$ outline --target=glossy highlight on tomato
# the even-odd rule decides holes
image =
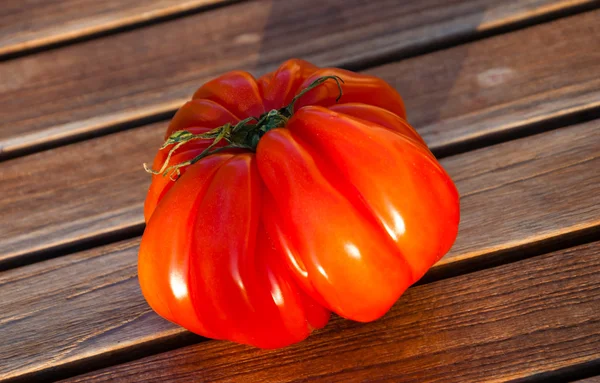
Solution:
[[[150,306],[163,317],[205,337],[230,340],[263,348],[283,347],[304,340],[312,330],[325,326],[332,311],[345,318],[366,323],[383,316],[402,294],[450,249],[457,235],[459,219],[459,196],[453,183],[416,131],[406,122],[404,103],[398,93],[380,78],[333,68],[320,68],[301,60],[288,60],[275,71],[257,79],[245,72],[230,72],[203,85],[175,115],[167,130],[165,147],[159,151],[151,167],[162,170],[153,175],[144,210],[147,226],[140,246],[138,269],[141,289]]]

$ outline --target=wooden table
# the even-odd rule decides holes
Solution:
[[[533,382],[600,381],[600,122],[600,1],[584,0],[426,0],[422,1],[300,0],[130,0],[3,0],[0,9],[0,364],[0,381],[137,382],[377,382]],[[136,255],[143,226],[142,205],[150,179],[140,166],[152,158],[170,116],[205,80],[232,69],[246,69],[259,76],[289,57],[302,57],[322,66],[339,66],[381,76],[405,97],[409,118],[456,182],[461,195],[462,217],[458,241],[448,254],[380,320],[365,325],[336,318],[304,342],[282,350],[264,351],[240,345],[203,339],[156,316],[144,301],[136,278]]]

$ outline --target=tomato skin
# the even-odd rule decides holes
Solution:
[[[214,155],[192,167],[179,179],[157,207],[149,221],[140,248],[138,270],[143,294],[153,309],[162,316],[199,334],[218,339],[228,339],[265,348],[281,347],[304,339],[310,332],[310,327],[323,327],[330,313],[315,303],[299,289],[291,278],[286,278],[287,272],[283,259],[274,254],[273,247],[260,222],[261,196],[261,185],[253,153]],[[224,182],[229,184],[231,188],[222,188]]]
[[[397,248],[410,265],[416,279],[421,278],[425,272],[449,250],[456,238],[459,216],[457,190],[444,170],[427,148],[421,144],[387,129],[367,124],[362,121],[318,107],[306,107],[296,114],[288,126],[288,130],[318,154],[318,158],[330,167],[329,172],[338,175],[343,184],[339,187],[346,192],[355,191],[358,204],[363,204],[380,226],[396,244]]]
[[[337,76],[343,79],[343,100],[340,100],[342,104],[357,102],[383,108],[406,120],[406,113],[403,100],[397,92],[388,84],[384,81],[376,77],[335,68],[324,68],[314,72],[300,85],[300,89],[306,88],[313,82],[320,77],[327,76]],[[314,105],[329,107],[336,105],[339,94],[336,83],[332,82],[326,82],[323,85],[313,89],[301,98],[295,106],[295,109],[298,110],[305,106]]]
[[[307,62],[300,60],[289,60],[284,63],[274,72],[266,75],[257,80],[263,96],[263,102],[265,106],[265,110],[279,109],[288,105],[296,94],[297,90],[301,88],[306,79],[319,69],[319,68]]]
[[[267,228],[272,236],[281,242],[290,256],[290,267],[297,265],[295,276],[302,280],[304,289],[341,316],[360,321],[374,320],[384,314],[406,288],[413,282],[410,267],[403,258],[396,253],[385,236],[354,203],[338,185],[341,180],[330,171],[323,168],[328,166],[315,158],[316,153],[307,149],[308,145],[300,143],[290,130],[278,129],[267,133],[259,145],[257,152],[260,173],[276,204],[273,210],[286,213],[267,215]]]
[[[456,237],[459,219],[459,196],[452,181],[413,128],[406,121],[403,100],[389,85],[377,78],[331,68],[320,69],[302,60],[289,60],[276,71],[256,80],[246,72],[231,72],[202,86],[175,116],[166,135],[182,129],[198,134],[288,105],[297,93],[322,76],[342,77],[343,98],[336,102],[339,92],[335,82],[326,82],[302,95],[294,106],[294,113],[283,128],[270,129],[259,141],[255,151],[235,149],[213,154],[182,170],[177,181],[154,174],[145,205],[146,228],[140,248],[138,270],[142,292],[153,309],[160,315],[199,334],[265,348],[283,347],[304,340],[312,330],[326,326],[331,310],[346,318],[367,323],[384,315],[406,289],[415,282],[450,249]],[[198,138],[177,150],[169,163],[188,161],[202,152],[212,141]],[[158,152],[152,167],[158,170],[166,159],[172,145]]]

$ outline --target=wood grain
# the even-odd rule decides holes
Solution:
[[[404,95],[410,121],[432,147],[439,148],[500,133],[508,134],[512,131],[553,118],[600,107],[600,50],[600,10],[533,27],[523,31],[503,35],[448,50],[397,62],[368,70],[368,73],[384,78]]]
[[[97,1],[93,0],[3,0],[0,10],[0,56],[90,35],[175,14],[206,6],[223,2],[226,0],[130,0],[126,1],[112,0]]]
[[[264,351],[224,342],[210,341],[117,366],[72,379],[66,382],[259,382],[263,381],[292,382],[318,381],[323,382],[503,382],[600,358],[600,320],[596,314],[600,303],[600,242],[590,244],[503,266],[410,289],[383,319],[367,324],[352,323],[336,318],[327,327],[304,342],[282,350]]]
[[[538,242],[553,237],[600,226],[600,144],[600,119],[580,125],[561,129],[440,160],[456,184],[461,196],[461,211],[460,234],[451,251],[438,265],[459,261],[485,254],[521,246],[531,242]]]
[[[49,248],[55,248],[137,225],[143,224],[143,202],[151,179],[142,167],[142,163],[151,161],[162,140],[166,124],[160,123],[40,153],[0,164],[0,189],[2,193],[0,204],[0,221],[4,223],[0,228],[0,263],[34,252]]]
[[[377,68],[369,72],[381,75],[401,89],[408,106],[410,119],[434,149],[479,135],[516,128],[532,119],[549,119],[573,109],[592,107],[600,97],[600,67],[588,59],[595,54],[589,48],[600,41],[600,25],[597,21],[599,10],[471,44]],[[0,190],[4,191],[0,205],[0,220],[11,223],[0,228],[0,263],[34,252],[76,242],[142,223],[141,207],[149,181],[139,164],[152,160],[165,126],[160,124],[139,128],[6,162],[0,164]],[[498,79],[490,86],[479,86],[478,79],[498,72],[498,68],[510,68],[512,75]],[[513,57],[514,64],[507,63],[506,57]],[[461,56],[466,66],[462,71]],[[547,60],[555,56],[561,60]]]
[[[0,377],[5,378],[33,374],[79,361],[100,358],[107,352],[122,352],[135,344],[160,342],[185,331],[156,317],[145,304],[135,279],[136,267],[137,240],[131,240],[6,271],[0,275],[0,355],[7,356],[0,360]],[[443,164],[455,180],[462,195],[462,217],[458,240],[452,251],[434,269],[452,267],[460,270],[464,262],[485,261],[488,256],[501,248],[505,249],[531,241],[568,234],[586,227],[600,227],[599,159],[600,137],[600,120],[542,134],[463,154],[443,160]],[[523,288],[508,282],[503,271],[477,288],[485,289],[498,278],[504,281],[499,285],[519,291]],[[543,311],[527,318],[552,321],[559,312]],[[478,335],[449,335],[440,337],[440,341],[458,341],[466,336],[474,342]],[[526,326],[506,321],[507,331],[527,331]],[[439,289],[451,295],[462,292],[461,284]],[[466,324],[479,318],[465,314],[476,307],[470,307],[461,318]],[[497,312],[498,317],[514,315],[517,309],[508,306],[505,313]],[[587,277],[580,276],[577,286],[582,289],[589,285]],[[507,304],[519,302],[518,298],[508,295],[501,299]],[[533,283],[537,278],[527,266],[527,279]],[[530,330],[543,343],[546,333]],[[357,326],[335,321],[335,326],[348,326],[359,331]],[[413,337],[427,333],[414,330],[406,333]],[[562,304],[573,303],[574,298],[565,295]],[[113,199],[100,194],[93,197],[100,201]],[[570,255],[563,255],[568,273]],[[556,279],[568,278],[555,269]],[[127,179],[131,174],[119,173],[118,177]],[[377,357],[389,356],[385,350],[380,352]],[[546,309],[551,310],[554,300],[550,300]],[[480,355],[498,355],[500,349],[487,354]],[[475,306],[483,304],[488,298],[482,299]],[[540,352],[528,347],[526,352]],[[405,328],[399,324],[395,331]],[[559,342],[560,348],[569,346]],[[104,180],[108,185],[118,185]]]
[[[516,0],[509,7],[494,0],[457,1],[429,0],[418,2],[400,2],[393,0],[370,2],[359,0],[257,0],[233,5],[184,18],[18,59],[0,64],[0,156],[8,157],[31,148],[61,142],[145,117],[159,115],[175,110],[206,80],[232,69],[247,69],[258,75],[275,68],[280,62],[291,57],[302,57],[323,66],[355,65],[393,54],[398,56],[454,41],[565,12],[578,7],[600,4],[599,0]]]
[[[2,297],[0,319],[0,346],[2,353],[0,360],[0,381],[24,373],[83,359],[115,348],[128,347],[133,343],[140,344],[154,339],[157,333],[166,338],[182,331],[154,314],[142,298],[137,279],[136,255],[139,240],[131,240],[37,264],[0,275],[0,288]],[[36,317],[39,321],[35,327],[29,327],[36,322]]]

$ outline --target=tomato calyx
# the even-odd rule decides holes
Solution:
[[[270,130],[284,127],[293,114],[295,104],[304,94],[329,80],[335,80],[338,87],[339,93],[336,102],[341,98],[343,93],[341,84],[345,82],[338,76],[321,76],[297,94],[288,105],[280,109],[274,109],[257,117],[250,117],[240,121],[234,125],[228,123],[201,134],[194,134],[186,130],[177,131],[171,134],[159,149],[163,150],[173,144],[160,170],[151,169],[145,162],[143,165],[146,172],[156,175],[160,174],[164,176],[170,175],[171,180],[175,181],[181,173],[180,169],[191,165],[212,154],[232,149],[243,149],[255,152],[259,141]],[[169,162],[175,151],[188,142],[199,139],[212,140],[211,144],[198,155],[190,160],[169,166]],[[223,139],[228,143],[224,146],[216,147]]]

